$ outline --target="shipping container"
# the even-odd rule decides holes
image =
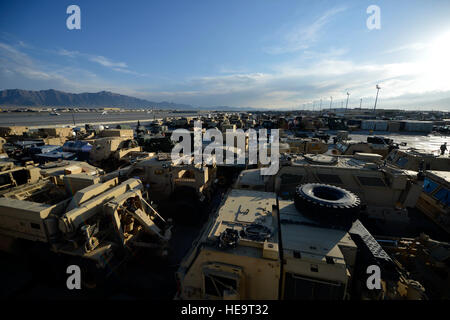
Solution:
[[[388,125],[387,121],[381,120],[363,120],[361,124],[361,129],[364,130],[387,131]]]
[[[414,121],[410,120],[412,121],[405,121],[405,131],[412,132],[423,132],[428,133],[432,132],[433,128],[433,123],[430,121]]]

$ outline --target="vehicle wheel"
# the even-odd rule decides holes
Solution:
[[[305,216],[318,222],[322,225],[329,227],[345,228],[350,228],[352,224],[358,217],[361,205],[360,198],[348,190],[327,184],[312,183],[308,184],[299,185],[296,189],[294,200],[296,208]]]

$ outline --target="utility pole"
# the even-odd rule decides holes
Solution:
[[[322,105],[322,99],[320,99],[320,104],[319,111],[321,111]]]
[[[330,96],[330,100],[331,98],[330,103],[330,110],[331,110],[333,98],[334,97]]]
[[[360,109],[361,111],[362,103],[362,98],[360,98]]]
[[[72,107],[72,115],[74,127],[76,125],[75,122],[74,114],[74,110]]]
[[[347,93],[347,98],[346,105],[346,109],[345,110],[347,111],[348,104],[349,98],[350,93],[348,91]]]
[[[379,91],[381,89],[379,85],[377,84],[376,86],[377,92],[374,108],[374,113],[375,113],[377,102]]]

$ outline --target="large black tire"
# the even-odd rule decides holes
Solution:
[[[325,227],[330,227],[344,229],[350,228],[353,222],[358,218],[360,210],[361,204],[360,198],[348,190],[327,184],[312,183],[308,184],[299,185],[296,189],[294,200],[296,208],[305,216],[317,222]]]

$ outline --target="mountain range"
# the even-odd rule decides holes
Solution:
[[[46,90],[35,91],[16,89],[7,89],[0,92],[0,105],[9,106],[19,106],[36,107],[40,106],[47,107],[87,107],[91,108],[110,107],[135,108],[148,108],[180,110],[193,109],[199,109],[190,105],[163,101],[164,102],[154,102],[129,96],[103,91],[95,93],[69,93],[52,89]]]

